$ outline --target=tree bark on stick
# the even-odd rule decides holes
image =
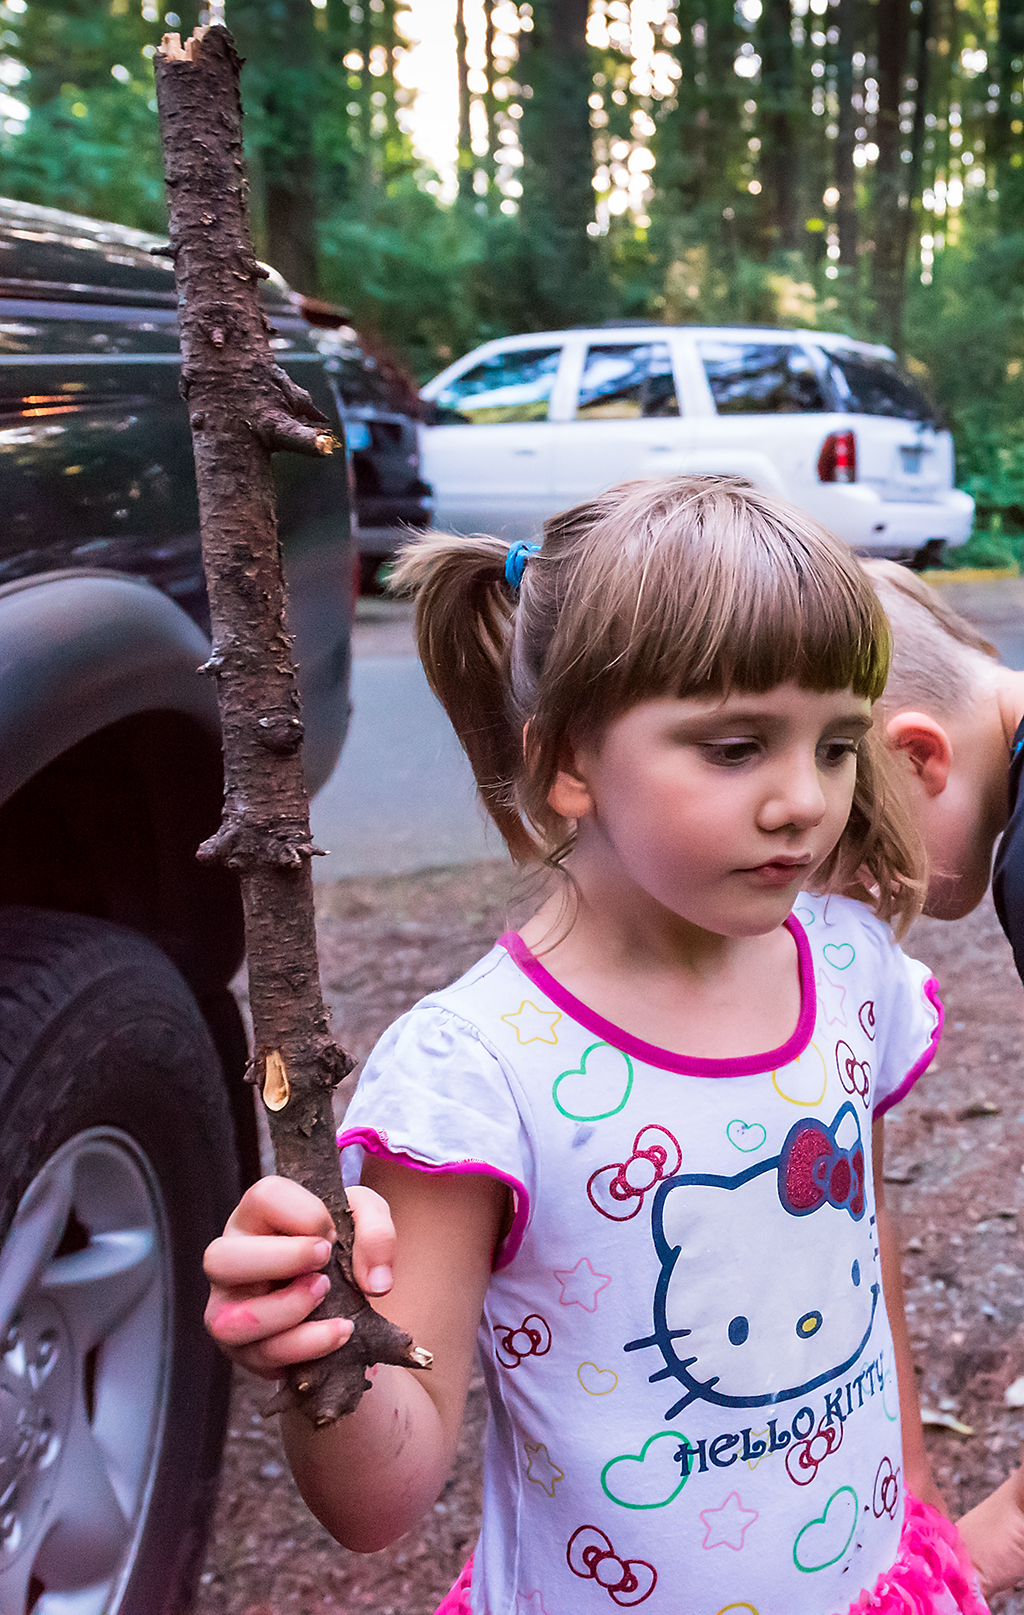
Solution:
[[[254,258],[247,215],[237,52],[226,28],[199,28],[182,48],[178,34],[166,35],[156,60],[157,90],[179,308],[182,392],[190,413],[214,648],[204,671],[216,677],[224,744],[225,806],[221,828],[200,850],[200,858],[221,861],[240,875],[255,1039],[251,1075],[267,1108],[278,1168],[322,1198],[339,1233],[328,1269],[332,1289],[313,1317],[352,1317],[354,1335],[332,1356],[293,1368],[269,1412],[296,1405],[318,1426],[352,1410],[369,1384],[363,1370],[378,1361],[428,1368],[431,1357],[370,1307],[352,1277],[353,1222],[339,1174],[330,1092],[352,1064],[331,1038],[319,983],[314,920],[308,804],[302,776],[300,704],[288,632],[271,469],[271,451],[286,448],[313,455],[329,454],[336,445],[328,425],[308,396],[273,361],[257,286],[264,274]]]

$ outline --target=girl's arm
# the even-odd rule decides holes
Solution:
[[[487,1175],[427,1174],[368,1157],[363,1170],[368,1187],[351,1194],[357,1227],[356,1280],[371,1294],[385,1290],[393,1263],[393,1286],[377,1307],[434,1353],[434,1367],[423,1374],[385,1364],[370,1372],[374,1384],[353,1414],[320,1431],[295,1412],[283,1415],[282,1428],[292,1470],[307,1504],[337,1540],[354,1551],[374,1552],[411,1528],[437,1497],[447,1477],[457,1443],[479,1322],[496,1246],[506,1219],[508,1189]],[[327,1253],[318,1249],[331,1226],[324,1206],[305,1191],[280,1179],[266,1179],[248,1191],[221,1238],[207,1251],[206,1272],[213,1282],[207,1327],[238,1362],[267,1378],[288,1363],[324,1354],[350,1334],[348,1322],[302,1323],[321,1297],[315,1282]]]
[[[433,1369],[423,1373],[383,1364],[373,1372],[373,1387],[352,1415],[323,1430],[314,1429],[301,1414],[286,1414],[282,1421],[286,1447],[294,1476],[307,1504],[337,1540],[354,1551],[374,1552],[411,1528],[437,1498],[447,1478],[458,1441],[479,1323],[509,1193],[503,1184],[485,1175],[427,1174],[367,1156],[363,1180],[388,1200],[396,1231],[393,1287],[377,1308],[433,1351]]]
[[[873,1123],[872,1140],[875,1203],[884,1296],[893,1342],[899,1395],[905,1488],[920,1500],[931,1504],[945,1515],[946,1507],[934,1480],[924,1441],[919,1399],[904,1306],[904,1285],[897,1230],[886,1204],[883,1172],[884,1162],[884,1119]]]

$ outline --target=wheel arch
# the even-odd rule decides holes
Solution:
[[[213,682],[196,672],[211,650],[205,636],[177,605],[149,584],[114,574],[46,575],[0,591],[0,902],[80,914],[125,925],[156,943],[176,964],[204,1009],[227,1074],[247,1172],[252,1173],[251,1090],[239,1088],[245,1053],[238,1018],[225,1008],[225,988],[244,958],[244,932],[237,878],[222,867],[199,864],[195,849],[220,823],[223,788],[220,730]]]

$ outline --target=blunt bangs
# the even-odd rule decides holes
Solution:
[[[679,478],[660,484],[654,500],[650,482],[617,489],[611,510],[601,508],[609,495],[548,524],[544,550],[560,561],[552,634],[540,683],[561,713],[570,698],[577,710],[573,730],[592,729],[644,699],[660,695],[689,696],[725,695],[733,690],[762,693],[788,681],[821,692],[848,688],[874,702],[884,690],[892,645],[887,620],[871,585],[848,550],[805,514],[732,480]]]

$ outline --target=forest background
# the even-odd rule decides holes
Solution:
[[[890,343],[933,396],[957,438],[958,481],[978,499],[978,531],[957,560],[991,565],[1024,556],[1024,0],[484,0],[454,0],[436,10],[457,66],[457,145],[450,164],[433,167],[418,147],[410,57],[424,13],[401,0],[227,0],[227,19],[248,62],[243,83],[255,223],[261,251],[297,289],[348,306],[357,324],[378,332],[421,381],[479,342],[505,333],[623,320],[816,326]],[[160,232],[166,227],[151,59],[163,31],[207,20],[193,0],[170,12],[147,0],[8,0],[0,5],[0,193]]]

